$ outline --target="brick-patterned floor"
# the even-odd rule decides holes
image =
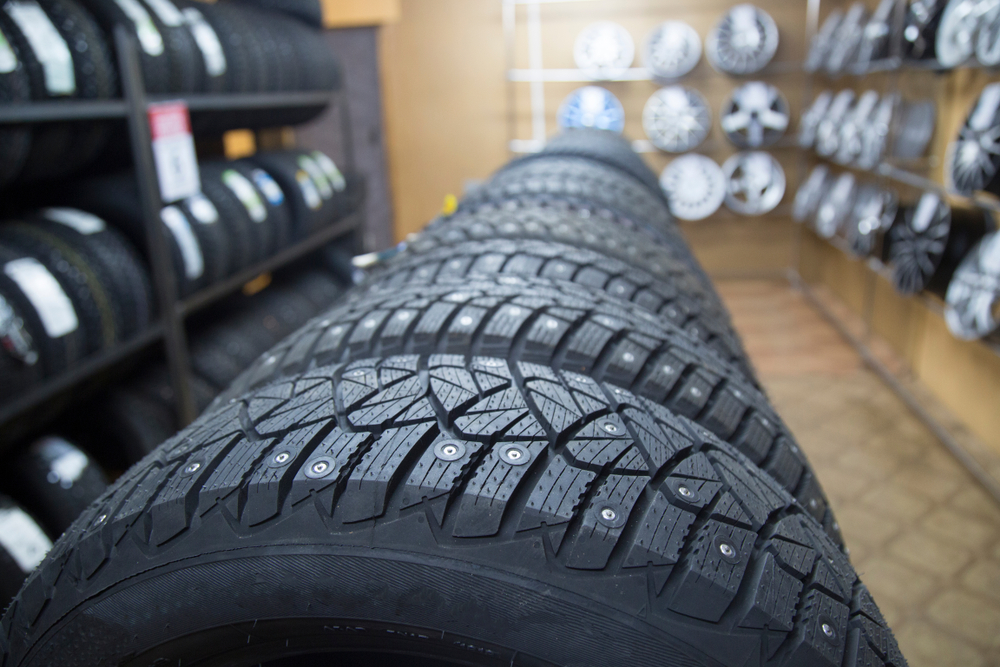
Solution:
[[[855,564],[887,618],[911,667],[975,667],[1000,665],[1000,508],[876,376],[864,369],[855,353],[788,283],[767,281],[723,281],[718,285],[768,393],[811,460],[836,512]]]

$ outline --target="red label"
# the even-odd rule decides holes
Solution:
[[[191,135],[191,130],[189,112],[185,102],[167,102],[150,105],[148,112],[150,127],[153,140],[181,135]]]

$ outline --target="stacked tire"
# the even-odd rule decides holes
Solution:
[[[715,291],[685,245],[652,178],[622,143],[589,131],[573,131],[556,149],[504,168],[450,217],[439,219],[341,301],[257,360],[196,422],[157,448],[80,517],[23,589],[2,620],[12,664],[157,663],[282,664],[337,652],[346,656],[407,654],[428,663],[555,665],[661,664],[905,665],[891,633],[850,563],[814,472],[761,391]],[[89,631],[95,618],[103,619],[100,637]]]
[[[356,172],[340,170],[331,158],[319,151],[291,150],[258,154],[242,160],[202,162],[199,166],[203,193],[163,208],[161,217],[169,242],[179,296],[186,296],[245,270],[357,210],[364,195],[363,179]],[[72,205],[108,220],[124,232],[137,247],[147,248],[136,177],[131,172],[81,181],[65,197]]]

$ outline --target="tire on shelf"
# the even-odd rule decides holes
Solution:
[[[4,536],[0,541],[0,604],[6,607],[18,592],[25,580],[38,564],[42,562],[46,554],[52,547],[52,543],[36,520],[7,495],[0,494],[0,532]]]
[[[5,63],[4,71],[0,71],[0,104],[13,104],[27,102],[31,99],[31,89],[26,68],[15,45],[8,35],[10,28],[4,21],[0,19],[0,55]],[[30,151],[31,131],[27,126],[4,126],[0,131],[0,153],[5,157],[0,163],[0,187],[14,180],[20,172]]]
[[[244,230],[250,242],[250,263],[255,264],[271,256],[274,252],[276,245],[275,230],[269,222],[266,200],[253,183],[234,167],[233,163],[225,161],[200,162],[199,168],[203,182],[213,181],[222,185],[216,196],[224,196],[230,200],[231,206]]]
[[[211,206],[211,211],[199,200],[185,203],[193,218],[204,224],[202,220],[210,220],[212,211],[218,215],[218,224],[222,234],[219,259],[220,263],[225,263],[226,267],[225,276],[229,276],[249,267],[253,262],[252,236],[247,228],[246,212],[242,205],[232,197],[231,192],[220,180],[202,177],[202,193]],[[213,237],[218,232],[213,229]]]
[[[293,18],[313,28],[323,29],[322,7],[319,0],[246,0],[246,4],[253,5],[269,12],[277,12]]]
[[[163,94],[171,92],[171,62],[164,36],[157,28],[153,18],[145,7],[137,0],[85,0],[85,6],[91,12],[106,35],[113,35],[116,25],[125,25],[137,41],[145,91],[150,94]]]
[[[6,287],[0,280],[0,375],[6,379],[0,385],[0,403],[4,404],[14,401],[41,381],[44,373],[39,346],[31,332],[31,322],[23,310],[24,302],[6,291]]]
[[[107,482],[103,472],[95,461],[79,447],[59,436],[46,436],[34,442],[14,460],[10,469],[4,472],[7,479],[6,486],[37,519],[48,535],[54,539],[63,533],[77,517],[81,513],[107,489]]]
[[[270,228],[273,245],[272,253],[279,251],[289,245],[292,234],[291,206],[283,189],[265,170],[255,166],[246,161],[238,160],[230,163],[230,167],[238,172],[253,185],[260,199],[267,210],[267,216],[265,224]]]
[[[489,354],[520,362],[544,364],[611,383],[696,421],[713,432],[720,433],[798,497],[840,543],[839,532],[819,484],[793,438],[753,382],[709,348],[675,326],[635,304],[623,302],[585,285],[500,275],[441,281],[432,285],[372,285],[355,291],[264,355],[215,400],[213,407],[221,407],[230,399],[266,383],[316,366],[388,354]]]
[[[180,207],[189,221],[205,258],[205,285],[212,285],[224,279],[234,271],[233,244],[234,234],[230,228],[233,222],[224,219],[211,199],[200,193],[183,200],[176,205]]]
[[[37,361],[46,377],[54,376],[77,363],[85,355],[86,343],[84,334],[70,300],[55,277],[39,262],[23,253],[15,251],[0,243],[0,266],[4,267],[0,275],[0,293],[10,304],[21,321],[21,331],[28,334],[33,342],[26,353],[37,352]],[[11,271],[12,261],[18,270]],[[44,288],[44,294],[37,286]]]
[[[190,662],[209,655],[234,666],[338,650],[403,652],[437,661],[490,665],[511,663],[592,666],[615,664],[625,654],[636,667],[663,665],[664,655],[693,664],[745,665],[776,647],[788,664],[904,664],[892,633],[846,557],[796,502],[738,452],[685,420],[614,385],[528,363],[511,364],[488,353],[471,357],[385,356],[320,367],[260,389],[200,418],[127,474],[69,530],[3,616],[10,658],[25,667],[73,660],[82,665],[125,660]],[[72,641],[87,620],[109,609],[127,626],[80,644]],[[67,567],[80,568],[72,586],[62,574]],[[217,603],[241,590],[239,605]],[[152,597],[174,601],[169,605],[148,605]],[[352,628],[377,628],[375,638]]]
[[[58,240],[41,232],[29,224],[21,223],[8,223],[0,226],[0,244],[33,259],[42,266],[54,277],[69,300],[79,324],[82,335],[84,356],[112,346],[116,340],[115,316],[110,303],[111,297],[105,292],[99,280],[80,256]]]
[[[170,69],[169,82],[170,92],[180,94],[202,92],[205,88],[205,69],[200,50],[180,8],[170,0],[141,0],[155,26],[162,36],[165,48],[167,52]]]

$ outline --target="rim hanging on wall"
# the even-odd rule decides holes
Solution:
[[[781,166],[773,156],[764,151],[749,151],[736,154],[727,159],[722,167],[727,180],[725,203],[730,210],[747,216],[760,215],[773,210],[783,198],[786,182],[784,172]]]
[[[620,133],[624,130],[624,109],[621,103],[612,93],[598,86],[585,86],[574,91],[562,102],[557,113],[557,124],[561,129],[582,128],[591,128],[609,130]]]
[[[803,223],[814,215],[822,197],[833,178],[827,165],[819,164],[814,167],[806,180],[802,182],[796,193],[793,205],[793,217],[796,222]]]
[[[644,130],[652,143],[662,150],[675,153],[688,151],[700,144],[708,135],[711,125],[711,112],[704,98],[697,90],[680,86],[668,86],[656,91],[647,101],[643,109],[642,122]]]
[[[768,13],[750,4],[741,4],[732,7],[712,30],[706,41],[706,56],[713,67],[721,72],[738,75],[752,74],[761,70],[772,60],[778,47],[779,37],[777,25]]]
[[[857,190],[856,178],[849,171],[839,175],[822,197],[813,221],[813,227],[820,236],[828,239],[834,237],[841,230],[853,207]]]
[[[620,77],[632,64],[635,54],[635,45],[629,32],[619,24],[607,21],[601,21],[589,25],[580,32],[574,44],[573,54],[575,65],[588,76],[596,80],[604,80]]]
[[[684,220],[694,221],[705,219],[717,211],[722,204],[726,195],[727,181],[723,171],[715,161],[703,155],[689,154],[673,159],[662,172],[660,178],[661,185],[667,196],[671,211],[675,216]]]
[[[981,239],[962,261],[949,283],[946,294],[945,321],[951,333],[962,340],[973,340],[993,335],[1000,327],[1000,232],[992,232]]]
[[[681,77],[693,70],[701,58],[702,49],[701,40],[696,30],[688,24],[680,21],[667,21],[658,26],[647,36],[643,51],[643,60],[653,78],[669,80]]]
[[[949,186],[966,195],[979,190],[997,190],[996,178],[1000,162],[1000,96],[1000,84],[990,84],[984,88],[961,129],[955,141],[949,144],[946,155],[945,173]]]
[[[753,81],[736,88],[723,106],[720,121],[721,126],[727,137],[733,144],[741,148],[755,148],[772,145],[782,137],[789,124],[789,110],[787,101],[776,87],[763,82]]]

